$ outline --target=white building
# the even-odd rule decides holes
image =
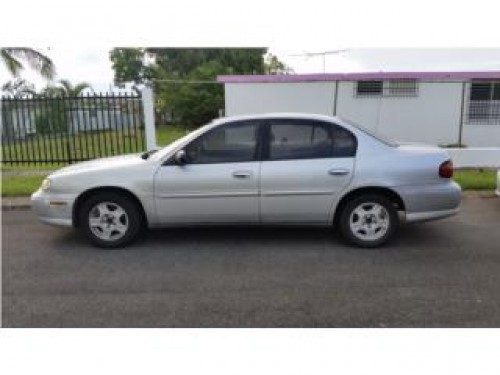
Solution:
[[[399,141],[422,142],[445,145],[462,144],[471,147],[500,147],[500,71],[462,72],[393,72],[318,74],[219,76],[218,81],[224,83],[225,91],[225,112],[226,116],[272,112],[300,112],[336,115],[358,123],[383,135]]]

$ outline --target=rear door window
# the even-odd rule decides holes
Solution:
[[[268,149],[269,160],[312,159],[336,157],[351,157],[355,155],[356,151],[356,138],[351,132],[337,125],[318,121],[311,121],[291,119],[292,120],[277,120],[270,122],[269,133],[269,151]]]

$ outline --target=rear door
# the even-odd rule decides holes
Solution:
[[[329,213],[336,195],[348,185],[352,178],[357,144],[355,136],[351,132],[336,124],[319,121],[296,119],[270,120],[266,126],[266,141],[263,153],[263,161],[261,167],[261,222],[266,223],[313,223],[324,224],[328,222]]]

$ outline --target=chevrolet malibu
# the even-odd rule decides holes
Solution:
[[[345,240],[360,247],[376,247],[388,242],[402,222],[420,222],[448,217],[460,211],[461,189],[452,179],[453,167],[448,154],[437,147],[417,144],[398,144],[384,139],[351,122],[335,117],[306,114],[268,114],[219,119],[158,150],[79,163],[59,170],[49,176],[32,196],[32,205],[43,223],[78,228],[83,231],[91,242],[99,247],[116,248],[131,243],[146,228],[190,225],[249,224],[276,225],[315,225],[336,228]]]

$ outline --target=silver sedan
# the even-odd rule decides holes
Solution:
[[[95,245],[110,248],[121,247],[135,240],[144,228],[186,225],[250,224],[326,226],[337,229],[348,242],[363,247],[375,247],[384,244],[396,231],[401,222],[415,222],[444,218],[459,212],[461,189],[452,179],[453,167],[447,152],[433,146],[395,143],[384,139],[351,122],[335,117],[306,114],[269,114],[218,119],[163,148],[138,155],[129,155],[89,161],[63,168],[50,175],[32,196],[32,203],[42,223],[80,228]]]

